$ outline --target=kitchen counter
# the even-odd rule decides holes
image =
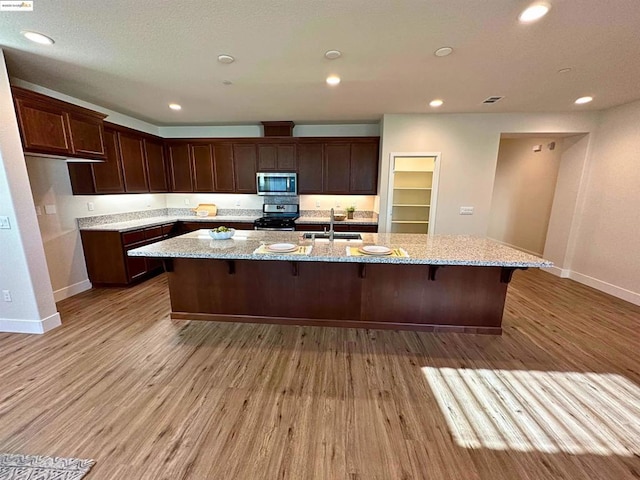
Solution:
[[[301,232],[237,231],[231,240],[213,240],[205,229],[128,251],[130,256],[139,256],[169,258],[190,258],[232,260],[278,260],[302,262],[331,262],[405,264],[489,266],[510,267],[552,267],[552,263],[526,253],[510,248],[488,239],[469,236],[431,236],[420,234],[362,234],[363,241],[337,241],[316,240],[310,255],[288,254],[256,254],[252,253],[261,245],[267,243],[285,242],[303,245],[310,245],[312,240],[302,240]],[[403,248],[410,257],[366,256],[347,256],[347,245],[361,246],[371,244],[383,245],[393,248]]]
[[[550,262],[483,238],[464,236],[434,236],[411,234],[364,234],[361,241],[302,240],[301,232],[239,231],[230,240],[212,240],[205,229],[130,250],[128,254],[133,257],[149,257],[146,262],[162,258],[167,274],[173,319],[268,323],[366,328],[400,329],[488,334],[501,334],[502,318],[508,285],[515,270],[533,267],[552,266]],[[376,244],[405,250],[409,256],[347,256],[348,247]],[[285,242],[313,248],[309,254],[255,253],[263,244]]]
[[[373,218],[355,218],[353,219],[346,219],[342,221],[335,221],[334,223],[337,225],[378,225],[378,221]],[[330,217],[322,217],[302,216],[297,219],[295,223],[298,225],[311,224],[330,224]]]
[[[181,221],[187,222],[233,222],[248,223],[252,224],[259,216],[215,216],[199,217],[195,216],[163,216],[151,217],[120,222],[109,223],[91,226],[81,227],[80,231],[112,231],[123,232],[170,223]]]

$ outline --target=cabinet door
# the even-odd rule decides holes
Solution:
[[[213,158],[212,154],[211,145],[191,145],[191,153],[193,164],[193,190],[196,192],[214,192],[214,187]]]
[[[213,144],[214,160],[214,172],[215,192],[234,192],[234,186],[233,148],[231,144],[221,144]]]
[[[292,144],[293,145],[277,145],[277,164],[276,169],[279,171],[296,171],[297,167],[296,156],[296,146]]]
[[[106,158],[105,162],[91,164],[92,169],[95,182],[95,189],[96,193],[124,193],[125,189],[122,174],[122,169],[121,160],[119,154],[117,132],[106,128],[104,133]]]
[[[77,155],[82,156],[104,158],[105,154],[104,134],[103,119],[73,112],[68,115],[72,152]]]
[[[337,143],[333,144],[325,144],[325,151],[324,186],[324,193],[335,194],[344,194],[349,193],[350,183],[350,157],[351,145],[348,143]]]
[[[235,184],[235,192],[240,193],[256,193],[256,171],[257,156],[256,145],[250,144],[233,144],[233,157]]]
[[[24,147],[27,151],[46,153],[71,154],[72,150],[69,140],[67,113],[61,108],[54,105],[17,98],[15,101],[18,119]]]
[[[72,191],[73,195],[89,195],[97,193],[94,181],[92,166],[90,163],[67,163]]]
[[[149,190],[146,172],[146,165],[144,153],[144,145],[143,138],[126,133],[118,132],[118,136],[120,155],[122,163],[125,191],[129,193],[133,193],[148,192]]]
[[[258,171],[272,171],[276,169],[277,163],[277,145],[262,145],[258,145]]]
[[[378,143],[352,143],[351,147],[350,182],[350,193],[355,194],[369,194],[373,195],[377,194],[378,166]]]
[[[176,144],[168,146],[170,170],[170,188],[172,192],[193,192],[192,181],[192,177],[191,164],[189,152],[189,145],[185,143],[183,144]]]
[[[145,139],[144,144],[146,160],[149,189],[150,192],[168,192],[167,178],[163,144],[161,142]]]
[[[297,149],[298,183],[298,190],[300,194],[317,194],[323,192],[323,178],[324,162],[323,155],[324,147],[322,143],[310,143],[308,144],[298,144]]]

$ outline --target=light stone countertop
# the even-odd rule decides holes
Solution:
[[[253,254],[255,250],[263,244],[286,242],[301,245],[311,245],[311,240],[302,240],[302,232],[238,231],[230,240],[212,240],[206,230],[199,230],[187,234],[128,251],[129,256],[136,256],[170,258],[193,258],[235,260],[325,261],[330,262],[449,265],[523,267],[550,267],[552,263],[535,256],[514,249],[485,238],[459,235],[394,234],[387,233],[363,234],[363,241],[330,241],[316,240],[310,255],[288,254]],[[355,256],[346,256],[346,246],[374,245],[372,244],[404,249],[411,257]]]
[[[195,216],[159,216],[98,225],[79,228],[80,230],[101,231],[114,231],[123,232],[180,221],[197,222],[244,222],[252,224],[260,216],[217,216],[199,217]]]
[[[373,218],[355,218],[353,219],[346,219],[342,221],[335,221],[334,223],[337,225],[351,224],[362,225],[378,225],[378,221]],[[330,217],[314,217],[308,216],[306,217],[302,216],[297,219],[295,223],[303,225],[306,224],[330,224]]]

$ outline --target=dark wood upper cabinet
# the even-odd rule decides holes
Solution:
[[[335,194],[344,194],[349,193],[350,183],[351,143],[337,143],[335,144],[326,144],[324,155],[325,159],[324,170],[324,193]]]
[[[72,191],[73,195],[91,195],[96,193],[92,165],[91,163],[67,163]]]
[[[177,143],[168,145],[168,155],[170,170],[170,190],[173,192],[193,192],[192,179],[192,170],[190,156],[190,149],[188,143]]]
[[[298,190],[300,194],[318,194],[323,193],[324,147],[324,143],[302,143],[297,146],[298,185]]]
[[[193,164],[193,190],[196,192],[214,192],[214,181],[213,160],[212,149],[210,143],[205,145],[191,145],[191,153]]]
[[[296,157],[296,144],[258,144],[258,171],[296,171],[297,166]]]
[[[235,192],[240,193],[256,193],[257,151],[255,144],[233,144],[233,157],[235,184]]]
[[[101,163],[90,164],[92,169],[95,183],[95,193],[124,193],[125,189],[122,172],[122,167],[118,145],[118,136],[116,131],[109,129],[105,129],[104,134],[106,161]]]
[[[214,157],[214,192],[234,192],[235,187],[233,163],[233,146],[229,143],[217,143],[213,145]]]
[[[83,155],[89,157],[105,157],[104,131],[103,120],[97,117],[79,114],[71,112],[68,116],[70,136],[71,140],[72,152],[77,155]]]
[[[353,194],[368,194],[373,195],[377,194],[379,148],[377,142],[373,143],[352,143],[351,147],[350,166],[350,186],[349,191]]]
[[[17,87],[11,87],[21,136],[25,153],[30,153],[46,155],[54,155],[103,160],[105,156],[104,143],[103,120],[106,115],[31,91]]]
[[[15,103],[24,147],[26,151],[38,153],[70,154],[72,150],[69,140],[67,113],[61,107],[27,99],[16,98]]]
[[[149,189],[150,192],[168,192],[166,165],[164,154],[163,142],[144,138],[144,145],[146,160]]]
[[[120,151],[120,157],[122,162],[125,191],[128,193],[140,193],[149,191],[146,169],[146,165],[144,147],[144,140],[140,137],[118,131],[118,136]]]

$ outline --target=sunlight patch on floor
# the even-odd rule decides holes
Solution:
[[[614,374],[443,368],[423,367],[423,371],[443,413],[456,443],[463,447],[473,449],[485,448],[499,450],[532,451],[559,453],[632,456],[640,454],[640,388],[626,378]]]

